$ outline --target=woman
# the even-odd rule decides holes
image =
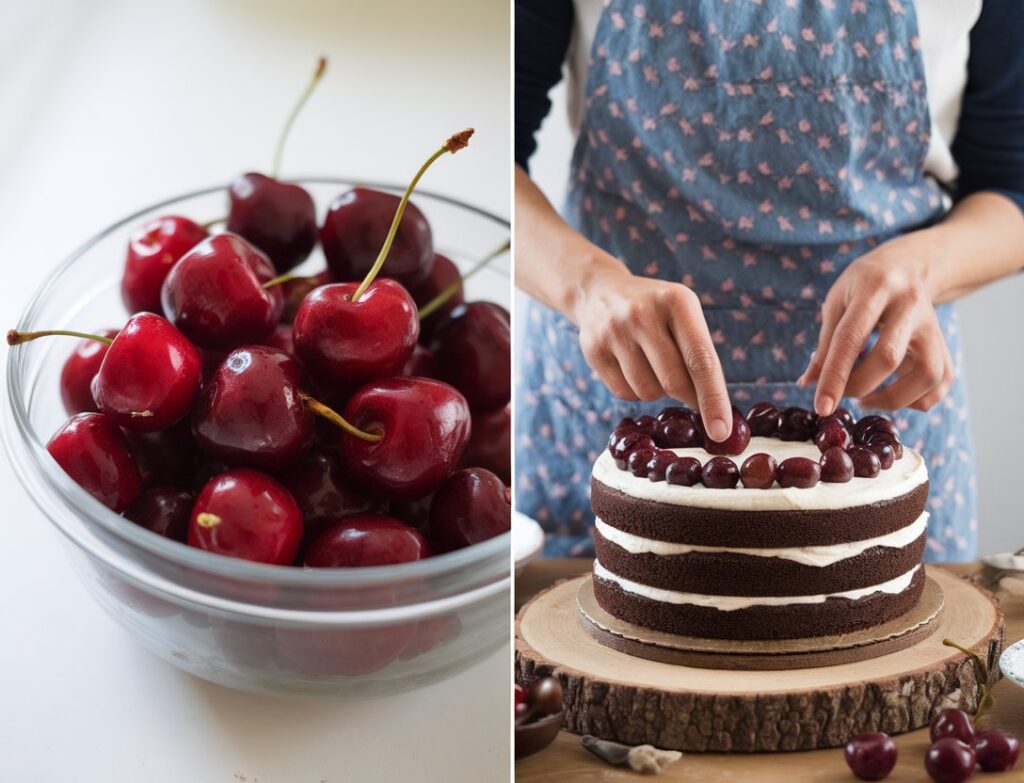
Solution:
[[[973,462],[956,316],[951,300],[1024,267],[1024,6],[1012,0],[954,3],[866,0],[727,0],[708,2],[657,0],[520,0],[516,4],[516,283],[538,301],[528,310],[517,414],[518,506],[549,528],[548,555],[590,555],[589,469],[619,417],[660,410],[671,398],[698,405],[711,437],[720,441],[731,428],[730,399],[744,409],[761,398],[829,414],[841,403],[859,417],[867,408],[892,410],[905,442],[924,453],[931,476],[928,560],[961,560],[973,557],[976,534]],[[546,97],[568,60],[576,141],[564,219],[551,206],[526,173],[535,133],[551,105]]]

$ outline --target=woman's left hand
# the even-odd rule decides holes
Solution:
[[[799,383],[804,386],[816,382],[815,408],[820,415],[832,414],[843,396],[858,398],[864,406],[891,410],[907,407],[926,412],[949,392],[955,379],[952,358],[942,334],[928,283],[929,260],[934,250],[931,237],[925,229],[888,241],[851,263],[834,284],[824,302],[818,347]],[[858,361],[873,330],[879,330],[878,342]],[[896,380],[885,387],[881,384],[895,372]]]

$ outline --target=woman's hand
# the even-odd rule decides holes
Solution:
[[[732,429],[731,407],[721,366],[697,296],[684,285],[634,276],[619,264],[596,264],[577,292],[569,315],[579,327],[583,354],[600,379],[621,399],[652,401],[667,396],[696,405],[702,414],[705,429],[714,441],[726,440]]]
[[[815,408],[820,415],[832,414],[843,395],[860,399],[864,406],[891,410],[908,407],[925,412],[941,400],[951,388],[955,379],[952,359],[940,329],[928,274],[930,262],[940,251],[932,245],[936,237],[926,230],[908,234],[887,242],[853,262],[838,278],[824,301],[821,329],[817,349],[799,384],[806,385],[817,382]],[[871,334],[877,328],[880,336],[870,351],[857,362]],[[897,380],[884,387],[880,387],[894,372]]]

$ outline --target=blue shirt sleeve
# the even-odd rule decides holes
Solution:
[[[573,0],[515,0],[514,110],[514,135],[515,161],[525,168],[536,147],[535,135],[551,108],[548,92],[562,79],[562,67],[568,50],[574,19]]]
[[[957,132],[951,148],[960,171],[955,192],[958,199],[979,191],[995,191],[1009,197],[1024,211],[1024,3],[1019,0],[984,0],[980,16],[971,32],[967,80]]]

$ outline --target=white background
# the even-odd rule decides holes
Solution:
[[[969,405],[976,450],[979,493],[979,554],[1018,549],[1024,545],[1024,510],[1021,503],[1021,490],[1024,485],[1024,462],[1021,458],[1024,434],[1024,280],[1018,275],[967,297],[960,306],[964,353],[969,381]],[[531,174],[555,206],[560,208],[563,201],[573,140],[566,117],[566,92],[564,82],[552,92],[554,105],[538,137],[538,150],[530,162]],[[525,295],[517,294],[516,307],[520,313],[526,301]],[[519,319],[517,336],[522,334],[523,319]]]
[[[508,4],[502,0],[435,0],[429,3],[394,0],[174,0],[157,3],[128,0],[0,0],[0,324],[11,327],[34,289],[67,254],[99,229],[149,203],[269,165],[278,128],[321,52],[331,58],[328,75],[295,127],[285,158],[285,174],[337,174],[372,180],[405,181],[447,135],[469,124],[478,128],[471,149],[431,169],[423,185],[509,215]],[[342,704],[256,698],[203,683],[146,654],[92,603],[67,569],[57,536],[7,470],[0,479],[4,510],[0,575],[0,782],[135,783],[297,783],[428,780],[450,783],[506,780],[509,760],[509,651],[504,649],[460,676],[424,690],[373,702]]]

